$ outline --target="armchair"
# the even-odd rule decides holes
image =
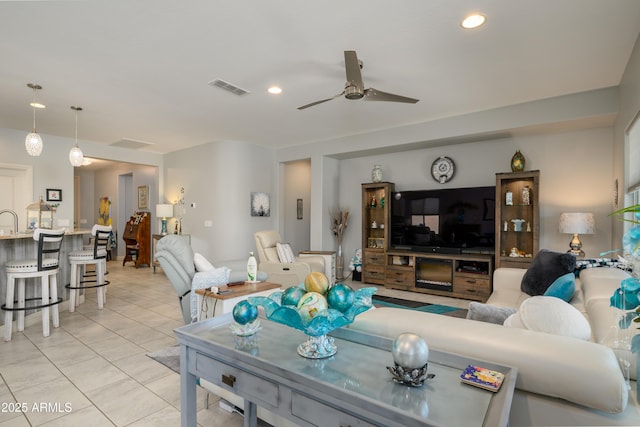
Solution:
[[[282,262],[278,253],[277,245],[283,243],[279,231],[273,230],[258,231],[254,236],[256,244],[259,265],[258,268],[267,273],[268,280],[273,283],[277,283],[283,286],[293,286],[301,284],[309,273],[313,271],[321,272],[325,273],[324,258],[321,256],[314,256],[294,257],[293,262]]]
[[[194,286],[205,287],[218,284],[211,282],[206,272],[197,272],[194,260],[194,253],[186,236],[180,235],[168,235],[157,241],[155,256],[175,290],[178,296],[185,324],[191,323],[192,317],[191,302],[194,298],[190,294]],[[236,282],[246,280],[246,261],[240,260],[224,261],[215,263],[230,270],[228,278],[225,282]],[[258,271],[258,280],[264,281],[267,277],[266,273]]]

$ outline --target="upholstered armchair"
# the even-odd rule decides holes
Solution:
[[[187,236],[179,235],[168,235],[159,240],[156,245],[155,256],[168,279],[169,279],[177,294],[185,323],[191,323],[193,316],[191,306],[194,298],[191,294],[192,290],[207,287],[221,285],[220,271],[224,266],[228,271],[223,283],[232,283],[246,280],[246,260],[221,261],[215,262],[217,269],[201,256],[194,254]],[[267,277],[266,272],[258,271],[258,280],[264,281]]]
[[[255,232],[255,239],[259,264],[257,268],[267,273],[267,281],[280,284],[283,286],[293,286],[303,283],[307,275],[312,271],[325,272],[324,258],[320,256],[295,256],[288,245],[283,244],[279,231],[273,230]]]

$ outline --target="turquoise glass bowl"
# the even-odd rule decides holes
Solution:
[[[325,335],[331,331],[342,327],[352,323],[356,316],[372,307],[372,296],[378,289],[374,287],[369,287],[356,290],[355,295],[354,302],[348,309],[343,312],[331,308],[321,311],[309,321],[305,321],[300,315],[294,306],[285,306],[281,305],[282,291],[276,292],[267,297],[262,296],[258,297],[248,297],[250,303],[264,308],[265,314],[268,319],[285,325],[301,331],[312,337],[319,337]]]

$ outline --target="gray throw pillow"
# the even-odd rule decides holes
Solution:
[[[552,283],[559,277],[568,273],[574,272],[576,263],[576,257],[570,253],[560,253],[542,249],[538,253],[533,260],[530,266],[523,276],[521,284],[521,291],[531,296],[536,296],[543,295]]]
[[[467,316],[466,318],[470,320],[474,320],[498,324],[502,325],[507,317],[517,312],[516,308],[494,306],[472,301],[469,305]]]

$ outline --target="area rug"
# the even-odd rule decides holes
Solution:
[[[146,354],[149,357],[171,369],[175,372],[179,374],[180,366],[180,345],[175,345],[154,352],[150,352]]]
[[[444,315],[452,317],[456,317],[465,318],[467,314],[467,309],[462,309],[455,307],[448,306],[437,304],[431,304],[417,301],[407,300],[397,298],[374,295],[372,298],[375,307],[389,307],[409,309],[431,313]]]

